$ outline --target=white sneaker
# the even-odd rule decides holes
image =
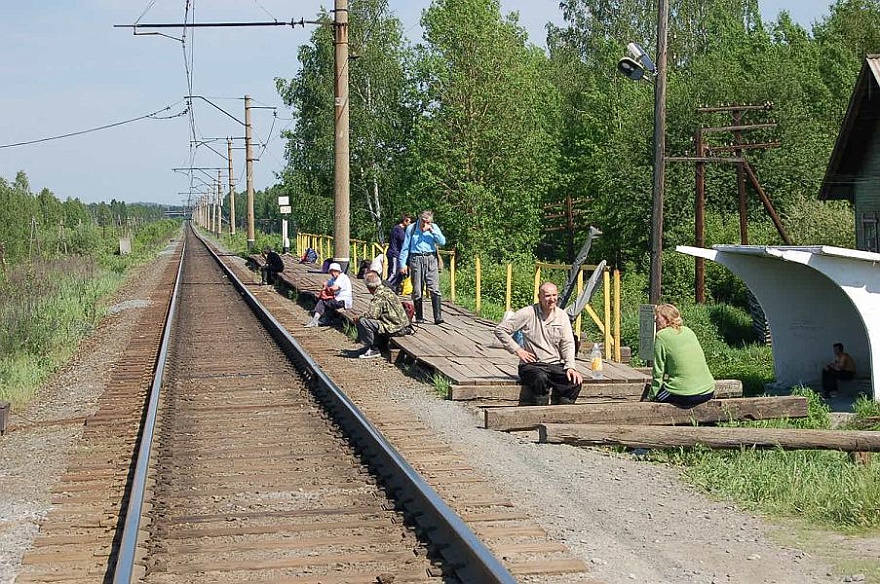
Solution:
[[[364,359],[368,359],[382,357],[381,351],[370,348],[365,352],[357,358]]]

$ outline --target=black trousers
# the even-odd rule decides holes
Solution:
[[[850,380],[854,378],[854,373],[850,371],[840,371],[828,368],[830,369],[823,369],[822,378],[822,387],[823,395],[827,397],[832,392],[836,392],[838,389],[838,380]]]
[[[550,394],[554,398],[565,398],[572,401],[576,400],[581,390],[581,384],[573,384],[567,377],[566,370],[562,365],[541,363],[519,363],[518,372],[521,382],[536,395],[543,396]]]
[[[270,284],[276,283],[278,274],[284,270],[275,270],[271,269],[268,265],[261,266],[261,278],[262,282]]]
[[[662,386],[652,401],[671,404],[681,408],[687,409],[708,401],[714,397],[714,390],[708,393],[693,395],[685,395],[675,394],[668,391],[664,386]],[[646,391],[650,390],[650,385],[647,385]]]

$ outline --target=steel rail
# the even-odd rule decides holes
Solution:
[[[395,449],[288,332],[246,287],[211,247],[204,244],[233,284],[285,353],[293,361],[323,399],[351,440],[365,451],[374,468],[389,489],[425,531],[460,579],[464,582],[479,582],[485,584],[515,584],[516,580],[465,523]],[[196,237],[204,243],[204,239],[193,231]]]
[[[117,554],[117,559],[113,577],[113,584],[130,584],[134,572],[140,525],[145,497],[147,478],[154,434],[158,411],[158,406],[174,316],[176,312],[187,241],[184,235],[178,269],[164,327],[148,404],[139,441],[138,455],[131,487],[122,535]]]

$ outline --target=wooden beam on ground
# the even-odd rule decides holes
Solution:
[[[494,405],[513,405],[521,403],[531,403],[533,396],[532,392],[519,384],[507,384],[503,385],[452,385],[449,394],[451,400],[462,401],[469,401],[476,400],[488,402],[498,402]],[[604,398],[612,400],[639,400],[644,390],[644,383],[596,383],[585,381],[579,397],[579,402],[595,398]]]
[[[478,402],[482,405],[511,405],[531,403],[533,397],[531,392],[519,384],[511,383],[500,385],[454,385],[450,388],[449,399],[456,401],[467,401]],[[624,401],[640,401],[646,387],[641,383],[598,383],[586,379],[577,403]],[[742,382],[738,380],[716,380],[715,399],[742,398]]]
[[[674,427],[593,424],[543,424],[538,426],[540,443],[564,443],[582,446],[589,445],[619,445],[634,448],[663,448],[692,447],[698,445],[721,449],[746,447],[796,449],[823,449],[853,452],[880,452],[880,431],[818,430],[758,428],[733,428],[684,426]]]
[[[628,402],[566,405],[554,406],[525,406],[513,408],[497,408],[484,410],[485,428],[504,431],[535,429],[541,424],[561,423],[570,424],[606,424],[689,425],[734,420],[752,420],[774,418],[807,417],[807,399],[799,396],[781,396],[777,397],[740,398],[720,400],[714,399],[689,409],[684,409],[668,404],[652,402]]]

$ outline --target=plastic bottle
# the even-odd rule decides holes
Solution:
[[[592,376],[594,378],[601,378],[603,366],[602,357],[601,344],[594,343],[591,352],[590,360]]]

